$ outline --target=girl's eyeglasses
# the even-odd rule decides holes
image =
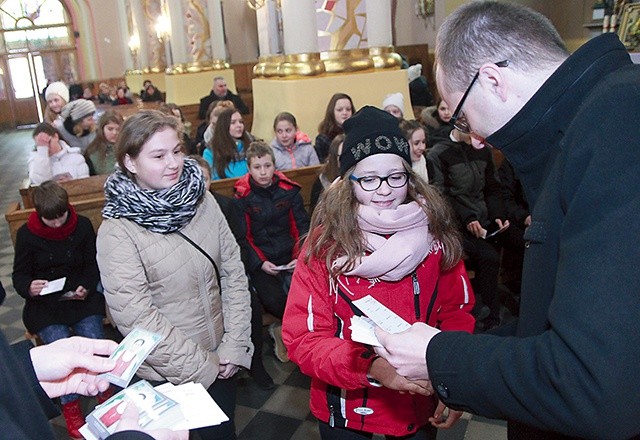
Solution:
[[[359,178],[353,175],[350,176],[350,180],[357,182],[363,190],[368,192],[377,190],[382,184],[382,182],[386,182],[390,188],[400,188],[406,185],[409,176],[407,172],[396,172],[384,177],[378,176],[367,176]]]

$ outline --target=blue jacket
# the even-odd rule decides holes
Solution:
[[[502,150],[520,177],[532,210],[532,223],[525,235],[527,246],[523,271],[520,318],[514,329],[516,337],[480,336],[442,332],[430,342],[425,356],[433,384],[446,404],[488,417],[515,420],[509,427],[534,433],[526,438],[558,439],[561,434],[585,438],[624,439],[640,435],[640,377],[636,369],[640,362],[640,271],[629,268],[640,260],[638,224],[640,209],[640,66],[634,66],[616,34],[605,34],[591,40],[569,57],[512,119],[486,141]]]

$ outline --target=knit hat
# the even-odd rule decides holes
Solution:
[[[389,94],[385,98],[382,104],[382,109],[386,109],[388,106],[393,105],[399,108],[404,115],[404,99],[402,94],[398,92],[398,93]]]
[[[411,82],[421,76],[422,66],[423,65],[418,63],[418,64],[413,65],[408,68],[408,82]]]
[[[62,82],[58,81],[59,82],[54,82],[50,84],[46,87],[45,100],[48,100],[50,96],[54,94],[58,95],[68,103],[69,101],[69,91],[66,85]]]
[[[96,108],[93,102],[85,99],[78,99],[71,102],[64,106],[62,110],[61,115],[65,119],[70,116],[73,122],[76,123],[80,121],[87,116],[94,114],[96,110]]]
[[[342,175],[364,158],[376,154],[397,154],[409,164],[411,163],[409,144],[403,135],[399,127],[398,120],[391,114],[372,106],[364,106],[350,118],[343,123],[343,127],[345,134],[342,153],[340,157],[340,171]]]

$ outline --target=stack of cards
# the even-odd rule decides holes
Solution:
[[[100,376],[111,383],[122,388],[126,388],[137,370],[147,356],[163,338],[161,335],[141,329],[136,328],[127,335],[109,358],[116,360],[116,365],[113,370]]]
[[[140,381],[115,395],[97,408],[87,416],[86,420],[88,428],[97,438],[103,439],[114,433],[122,414],[128,404],[135,404],[139,412],[139,424],[141,429],[153,429],[170,428],[184,418],[179,405],[175,400],[169,398],[156,390],[146,381]]]

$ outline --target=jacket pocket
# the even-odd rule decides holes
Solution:
[[[529,248],[531,244],[540,244],[545,242],[547,238],[547,226],[545,221],[540,221],[532,220],[532,223],[526,229],[523,237],[525,241],[525,247]]]

